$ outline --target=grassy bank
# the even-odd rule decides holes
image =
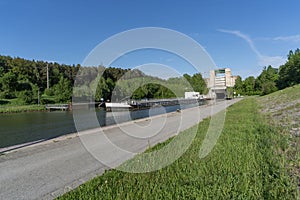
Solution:
[[[258,98],[258,102],[260,103],[262,112],[266,114],[269,123],[277,128],[281,135],[285,136],[287,139],[288,147],[282,153],[287,159],[285,166],[289,172],[290,176],[294,178],[299,188],[300,188],[300,125],[300,85],[295,85],[295,86],[279,91],[263,97]]]
[[[13,113],[24,112],[28,112],[41,111],[46,110],[44,105],[40,105],[40,106],[36,104],[32,105],[22,105],[18,99],[6,100],[8,99],[0,99],[0,113]]]
[[[0,113],[14,113],[25,112],[29,112],[42,111],[46,110],[45,107],[46,106],[40,105],[41,106],[35,105],[20,105],[18,106],[0,106]]]
[[[226,122],[222,134],[213,150],[208,156],[203,159],[199,159],[199,150],[209,125],[209,119],[204,120],[200,125],[198,129],[197,135],[190,147],[183,156],[176,161],[171,165],[161,170],[149,173],[137,174],[126,173],[115,170],[109,170],[102,175],[82,185],[73,191],[62,196],[58,199],[296,199],[296,188],[294,183],[290,178],[285,168],[286,158],[280,153],[287,148],[286,137],[278,133],[276,129],[266,123],[263,116],[258,112],[256,98],[250,98],[242,101],[229,108],[226,117]],[[170,141],[167,141],[152,148],[154,149],[159,148]],[[180,134],[188,134],[196,128],[194,127]]]

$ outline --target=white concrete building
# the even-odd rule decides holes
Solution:
[[[207,86],[209,89],[209,95],[213,98],[215,97],[220,99],[228,97],[227,96],[227,88],[231,88],[234,87],[237,76],[232,76],[231,69],[229,68],[224,68],[222,69],[211,70],[210,72],[210,76],[207,80],[206,78]]]

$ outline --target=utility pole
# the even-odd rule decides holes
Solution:
[[[38,106],[40,106],[40,88],[38,88]]]
[[[49,67],[47,62],[47,89],[49,89]]]

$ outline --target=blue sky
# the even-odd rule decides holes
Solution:
[[[60,63],[71,64],[82,63],[91,50],[101,42],[115,34],[134,28],[149,27],[161,27],[175,30],[185,34],[192,38],[202,45],[212,58],[218,67],[230,67],[234,74],[244,77],[252,75],[256,76],[261,72],[262,67],[270,64],[276,67],[284,63],[289,50],[294,50],[300,46],[300,28],[299,24],[300,16],[299,10],[300,2],[296,0],[290,1],[262,0],[243,1],[239,0],[200,0],[196,1],[156,0],[128,0],[118,1],[114,0],[98,1],[87,0],[83,1],[67,0],[28,0],[24,1],[14,0],[0,0],[1,10],[0,15],[0,55],[18,56],[29,59],[55,61]],[[195,73],[185,62],[169,58],[173,56],[165,53],[145,51],[119,59],[112,65],[128,68],[133,68],[138,65],[150,62],[156,62],[171,66],[181,73]]]

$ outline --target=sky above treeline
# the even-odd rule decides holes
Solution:
[[[86,58],[95,47],[116,34],[133,29],[147,27],[159,27],[173,30],[183,34],[199,43],[205,50],[218,68],[230,67],[234,75],[240,75],[244,78],[251,75],[257,76],[265,66],[271,65],[276,68],[285,63],[289,51],[300,47],[300,28],[299,24],[300,16],[300,1],[294,0],[290,1],[258,0],[247,1],[233,0],[181,1],[171,0],[130,0],[126,1],[106,0],[88,0],[84,1],[68,0],[28,0],[24,1],[14,0],[0,0],[1,10],[0,15],[1,26],[0,31],[0,54],[29,59],[52,61],[67,64],[82,64]],[[196,69],[189,63],[178,55],[155,49],[142,49],[123,54],[110,65],[115,67],[132,68],[143,65],[145,70],[148,63],[157,63],[173,69],[179,74],[200,72],[207,76],[208,70]],[[157,75],[165,76],[160,71]],[[177,45],[176,40],[173,45]],[[104,63],[95,63],[99,65]]]

